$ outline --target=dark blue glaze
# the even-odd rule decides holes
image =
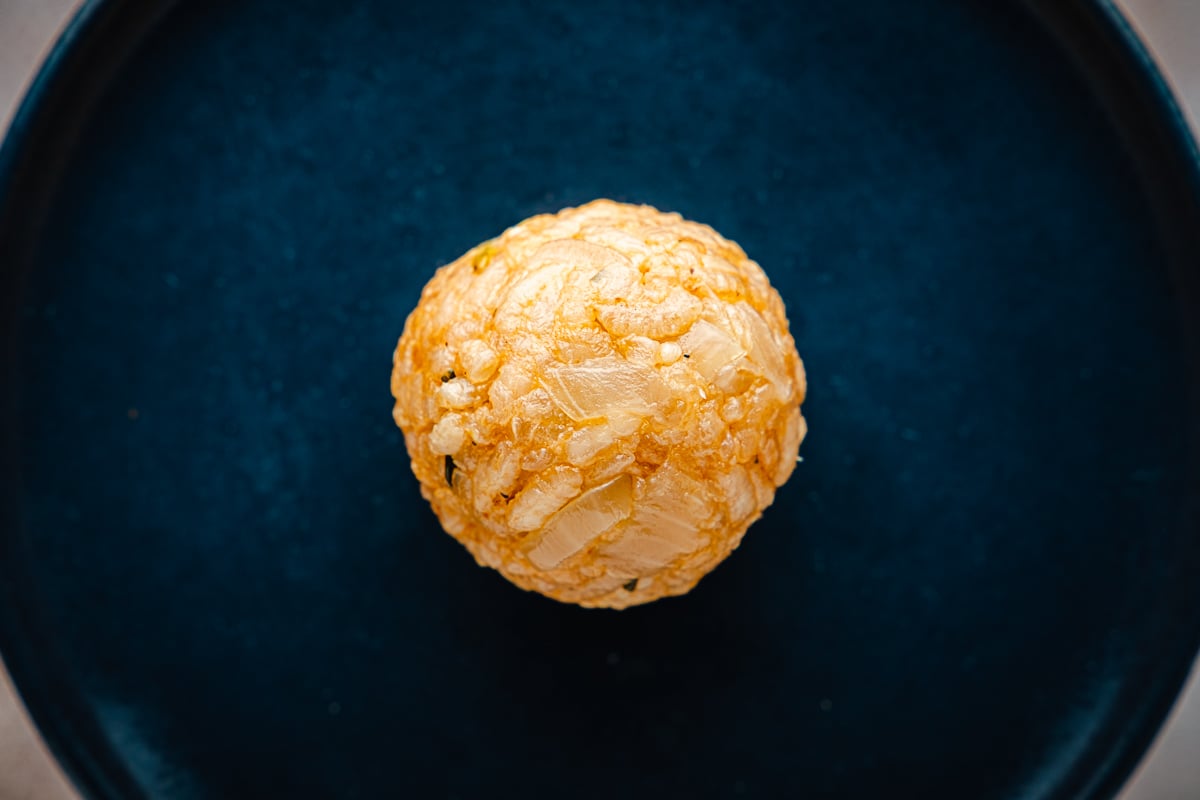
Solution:
[[[95,797],[231,798],[1103,797],[1121,780],[1165,711],[1197,642],[1195,474],[1187,464],[1198,419],[1187,392],[1197,368],[1184,318],[1197,309],[1193,284],[1169,264],[1195,264],[1194,166],[1120,120],[1149,102],[1165,131],[1175,125],[1125,50],[1109,58],[1137,84],[1125,94],[1067,59],[1063,44],[1014,3],[910,2],[315,2],[181,2],[139,46],[110,33],[157,3],[94,3],[116,50],[131,49],[68,144],[8,150],[9,165],[44,164],[48,197],[48,208],[10,196],[0,231],[19,322],[13,426],[21,441],[0,562],[7,598],[4,650],[54,746]],[[390,412],[388,381],[393,344],[433,269],[525,217],[600,197],[646,202],[712,225],[760,261],[783,296],[811,380],[804,462],[738,551],[689,596],[619,613],[569,608],[513,588],[444,535],[419,495]],[[1164,158],[1180,184],[1138,182]]]

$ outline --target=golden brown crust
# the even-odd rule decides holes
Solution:
[[[756,263],[709,227],[646,207],[598,200],[584,206],[530,218],[440,269],[425,288],[396,348],[391,384],[395,419],[402,430],[420,487],[445,528],[484,565],[498,569],[514,584],[565,602],[620,608],[686,592],[731,552],[791,474],[806,427],[798,408],[805,395],[804,370],[788,328],[782,301]]]

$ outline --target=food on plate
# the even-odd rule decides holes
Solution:
[[[650,207],[601,200],[526,220],[440,269],[427,285],[396,346],[391,382],[395,421],[403,431],[414,474],[443,527],[477,558],[522,588],[581,606],[621,608],[685,593],[735,549],[793,471],[807,426],[799,408],[806,393],[804,368],[788,328],[783,302],[757,263],[710,227]]]

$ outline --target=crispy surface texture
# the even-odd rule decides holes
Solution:
[[[799,410],[806,391],[804,368],[788,329],[783,302],[757,263],[711,228],[653,208],[599,200],[554,214],[532,217],[441,268],[427,284],[395,350],[391,383],[395,421],[403,431],[414,473],[445,530],[465,546],[481,565],[496,568],[514,584],[558,600],[590,607],[621,608],[687,592],[732,551],[792,473],[807,425]]]

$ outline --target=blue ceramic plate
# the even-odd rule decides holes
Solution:
[[[1195,153],[1159,77],[1111,5],[1099,2],[534,2],[93,0],[66,34],[21,110],[0,162],[5,492],[0,540],[0,643],[21,691],[58,756],[91,798],[530,798],[759,797],[1098,798],[1110,795],[1132,768],[1175,697],[1200,637],[1196,468],[1200,199]],[[805,461],[739,551],[688,596],[621,613],[586,611],[523,593],[481,568],[440,529],[420,498],[390,413],[389,358],[405,317],[434,268],[524,217],[598,197],[647,202],[713,225],[761,261],[784,297],[811,379]]]

